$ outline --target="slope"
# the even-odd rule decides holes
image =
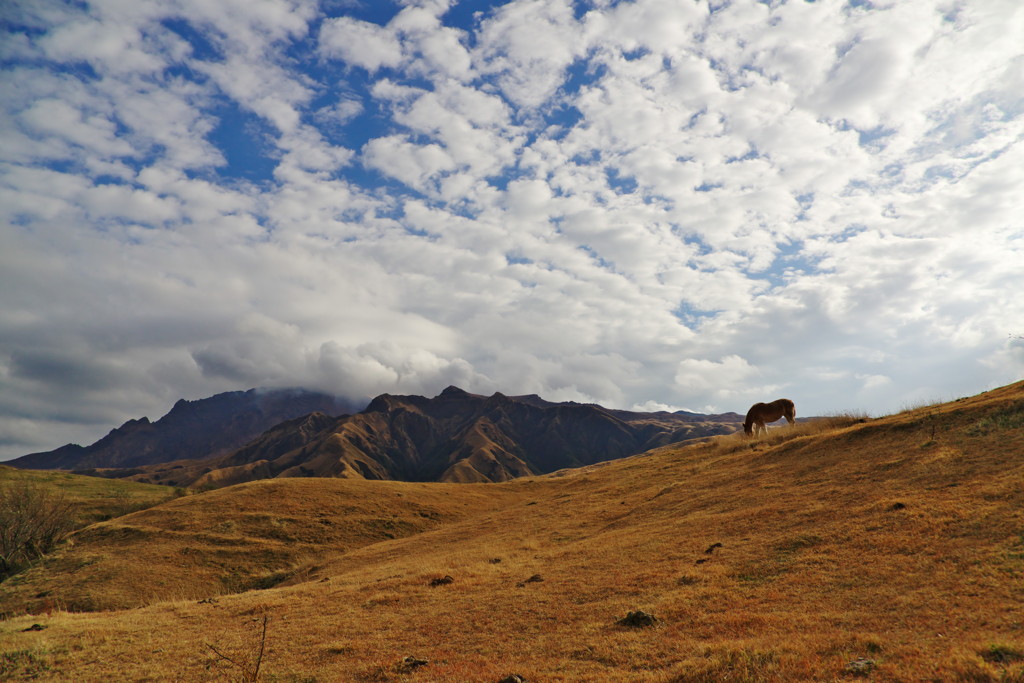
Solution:
[[[180,493],[168,487],[121,480],[114,480],[74,474],[65,472],[26,470],[0,465],[0,486],[22,482],[52,492],[56,498],[62,500],[70,505],[74,514],[75,526],[83,526],[152,506],[175,497]]]
[[[868,674],[874,680],[1021,680],[1024,676],[1024,393],[1023,382],[978,396],[873,420],[832,420],[773,430],[767,439],[752,444],[735,435],[688,447],[666,447],[640,456],[482,488],[507,497],[496,506],[416,535],[365,546],[324,559],[320,580],[222,598],[217,604],[177,601],[126,612],[18,617],[0,625],[0,639],[12,675],[38,675],[41,680],[105,680],[129,671],[134,678],[205,680],[241,672],[208,645],[250,667],[255,660],[261,615],[268,615],[264,673],[276,680],[359,681],[497,681],[511,673],[542,681],[840,680]],[[633,610],[645,610],[659,619],[650,629],[616,623]],[[46,630],[21,632],[36,622]],[[452,582],[430,585],[447,574]]]
[[[318,562],[325,557],[376,542],[423,532],[446,522],[493,507],[507,496],[477,487],[407,485],[384,483],[372,486],[360,481],[306,479],[262,481],[176,499],[165,504],[92,525],[76,533],[67,547],[47,558],[43,563],[0,584],[0,614],[61,609],[73,611],[129,609],[162,600],[212,597],[318,577]],[[146,486],[119,481],[124,486]]]

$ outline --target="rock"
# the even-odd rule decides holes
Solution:
[[[847,664],[844,668],[845,673],[856,675],[867,675],[876,668],[876,662],[873,660],[865,658],[859,658]]]
[[[659,620],[653,615],[640,610],[629,612],[626,616],[616,622],[620,625],[635,628],[640,628],[654,626]]]
[[[718,548],[723,547],[723,543],[717,542],[710,546],[705,550],[705,554],[711,554]]]
[[[512,674],[499,680],[497,683],[528,683],[526,678],[518,674]]]
[[[454,582],[453,577],[447,575],[442,578],[436,578],[432,580],[429,585],[433,587],[450,584]]]
[[[400,673],[409,673],[420,667],[427,665],[429,661],[412,656],[407,656],[401,660],[396,667],[396,670]]]
[[[538,574],[535,574],[530,577],[524,581],[517,584],[517,587],[524,587],[528,583],[542,582],[544,580],[542,576]]]

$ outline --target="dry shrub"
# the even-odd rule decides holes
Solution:
[[[16,479],[0,483],[0,581],[21,570],[48,553],[74,529],[74,516],[71,504],[66,501],[61,491],[43,487],[24,479]]]
[[[261,668],[263,664],[267,641],[267,627],[271,616],[265,610],[261,619],[256,621],[259,626],[258,634],[255,638],[248,654],[229,653],[208,642],[206,647],[215,655],[217,660],[225,662],[238,669],[242,679],[247,683],[255,683],[260,680]]]

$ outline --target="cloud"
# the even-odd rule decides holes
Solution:
[[[538,393],[550,399],[742,412],[753,401],[789,396],[804,415],[848,409],[883,412],[917,400],[971,393],[1024,375],[1013,322],[1022,318],[1020,197],[1024,181],[1024,10],[1013,3],[711,3],[521,0],[467,9],[449,2],[373,3],[146,1],[76,5],[46,0],[17,7],[20,22],[0,48],[8,61],[0,104],[0,378],[0,458],[95,439],[130,417],[163,415],[176,400],[255,386],[307,385],[361,400],[385,391],[432,394],[452,383],[477,392]]]
[[[319,38],[320,51],[324,56],[341,59],[350,64],[374,72],[383,67],[398,67],[404,58],[400,39],[391,31],[371,23],[344,17],[326,20],[321,27]]]
[[[729,355],[718,361],[688,358],[679,362],[674,379],[680,395],[695,400],[699,397],[711,397],[711,406],[718,405],[755,400],[759,396],[766,397],[779,391],[779,385],[763,383],[761,371],[739,355]],[[736,407],[735,412],[745,412]]]
[[[365,164],[423,193],[431,193],[431,181],[436,182],[443,173],[454,170],[456,166],[455,162],[443,147],[435,144],[423,145],[414,143],[407,136],[389,136],[371,140],[364,148],[362,156]]]
[[[562,84],[566,70],[580,54],[584,46],[583,28],[574,20],[571,4],[562,0],[522,0],[504,5],[482,23],[478,37],[479,46],[474,55],[477,70],[482,74],[495,76],[503,95],[517,105],[525,107],[538,107],[548,100]]]

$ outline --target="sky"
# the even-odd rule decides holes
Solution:
[[[451,384],[475,393],[528,394],[627,409],[743,413],[753,402],[789,396],[802,416],[854,412],[876,415],[973,394],[1024,378],[1024,5],[1018,0],[515,0],[504,2],[441,0],[6,0],[0,14],[0,459],[97,439],[130,418],[163,416],[176,400],[256,387],[303,387],[335,393],[361,405],[380,393],[435,395]]]

